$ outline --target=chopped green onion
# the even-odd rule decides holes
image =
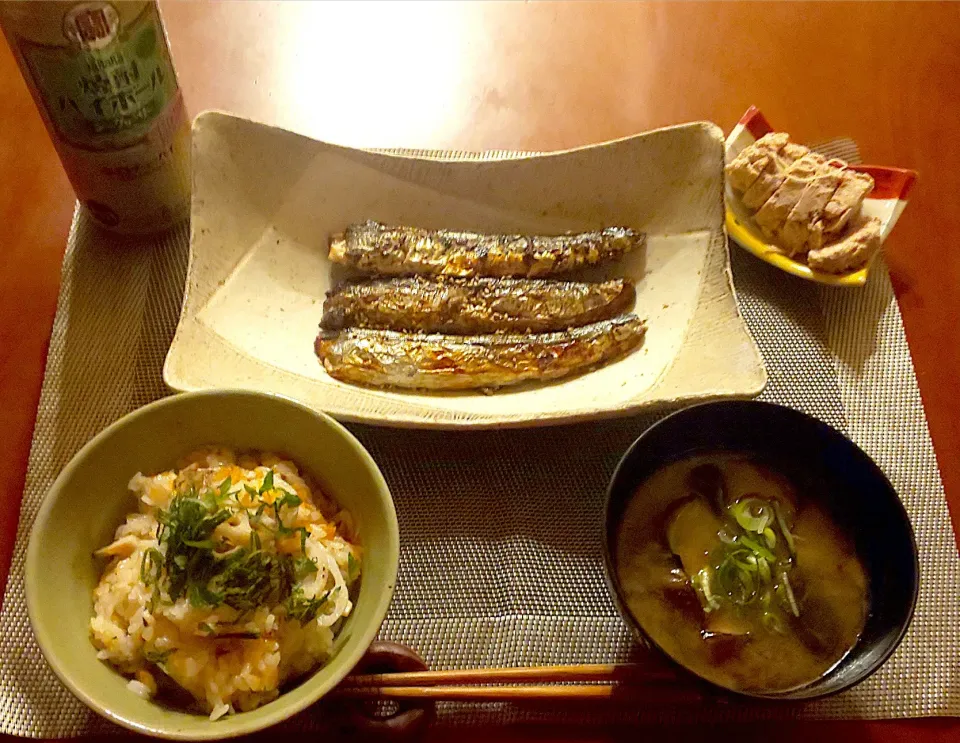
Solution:
[[[739,605],[744,605],[752,602],[756,597],[756,590],[757,582],[755,578],[758,569],[755,559],[747,550],[741,548],[727,555],[719,565],[716,575],[718,588],[730,600]]]
[[[740,500],[731,507],[731,511],[738,524],[746,531],[760,533],[770,524],[773,519],[765,502],[758,498],[745,498]]]
[[[799,617],[799,608],[789,581],[786,571],[781,572],[781,585],[783,585],[791,611],[795,617]]]
[[[743,589],[742,600],[743,603],[747,603],[753,598],[756,593],[756,583],[752,573],[742,568],[738,568],[738,575]]]
[[[705,567],[696,574],[691,581],[701,602],[705,614],[720,608],[720,603],[711,590],[710,579],[710,569]]]
[[[769,585],[772,578],[772,574],[769,562],[764,559],[758,560],[759,573],[761,580],[765,585]]]
[[[762,532],[768,547],[772,550],[776,548],[776,536],[774,531],[770,527],[766,527]]]
[[[738,537],[738,542],[743,544],[755,553],[759,557],[761,557],[771,562],[775,561],[775,556],[768,549],[752,539],[745,536]]]
[[[730,545],[735,544],[736,540],[736,534],[731,534],[728,530],[726,525],[719,530],[718,535],[719,539],[725,544]]]
[[[761,617],[761,624],[767,629],[781,634],[785,631],[783,625],[778,616],[773,612],[769,611],[765,611]]]
[[[796,552],[794,539],[787,525],[781,509],[776,501],[774,503],[774,508],[778,524],[785,539],[789,551],[792,556],[796,556]]]

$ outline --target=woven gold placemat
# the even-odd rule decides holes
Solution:
[[[622,451],[657,415],[537,430],[472,432],[402,431],[351,426],[379,463],[395,497],[401,532],[401,566],[395,598],[380,637],[413,646],[434,668],[642,660],[647,651],[635,645],[607,595],[600,557],[600,512],[604,488]],[[960,714],[960,562],[899,312],[885,268],[877,264],[865,289],[832,289],[797,280],[731,246],[731,260],[741,308],[767,363],[771,381],[762,398],[807,411],[846,432],[877,460],[899,492],[913,521],[920,549],[921,589],[915,620],[902,646],[878,673],[848,693],[802,706],[732,704],[646,708],[441,705],[441,724],[548,720],[584,723],[638,720],[689,721],[777,718],[883,718]],[[188,239],[185,228],[156,241],[117,241],[96,231],[79,215],[71,231],[30,460],[14,557],[0,618],[0,733],[52,737],[118,731],[75,700],[45,665],[29,629],[22,580],[27,536],[44,492],[82,443],[121,415],[167,393],[160,371],[177,320],[187,263]],[[290,731],[319,730],[325,720],[309,711],[284,725]],[[848,142],[829,152],[856,158]]]

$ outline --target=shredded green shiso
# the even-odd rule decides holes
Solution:
[[[204,608],[228,606],[244,614],[261,606],[283,604],[288,617],[306,623],[315,619],[336,589],[313,598],[306,596],[300,583],[318,569],[315,561],[306,554],[306,528],[290,528],[283,522],[284,515],[301,504],[299,495],[274,485],[274,474],[270,469],[258,490],[245,485],[251,507],[245,509],[240,500],[241,489],[234,489],[231,479],[227,478],[214,489],[200,489],[190,486],[176,492],[167,508],[158,511],[157,547],[149,549],[142,557],[140,579],[153,589],[152,607],[161,601],[171,603],[185,597],[193,607]],[[231,501],[247,512],[252,528],[249,547],[235,547],[224,541],[216,543],[213,532],[238,512],[230,506]],[[273,510],[275,535],[280,538],[298,534],[300,538],[300,555],[289,555],[264,550],[257,528],[263,528],[262,515],[267,508]],[[268,492],[274,497],[271,503],[263,497]]]

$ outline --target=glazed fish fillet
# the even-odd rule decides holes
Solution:
[[[561,332],[538,334],[498,334],[473,336],[429,335],[412,335],[386,330],[352,329],[341,331],[321,331],[314,346],[317,354],[329,375],[342,381],[384,387],[437,390],[458,390],[501,387],[528,381],[547,381],[582,372],[628,353],[641,343],[646,330],[644,322],[632,314]]]
[[[516,278],[437,278],[409,277],[342,284],[327,294],[321,326],[324,330],[339,330],[349,327],[471,335],[499,332],[546,332],[584,325],[611,318],[633,308],[636,293],[632,284],[621,279],[597,283]]]
[[[563,273],[615,260],[645,244],[646,236],[628,228],[609,227],[599,231],[556,236],[491,235],[444,230],[434,231],[412,227],[392,226],[368,221],[351,227],[331,238],[329,256],[332,261],[370,273],[385,275],[436,275],[461,277],[490,276],[538,277]]]

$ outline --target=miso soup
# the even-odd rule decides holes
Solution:
[[[714,683],[735,690],[758,692],[785,691],[807,684],[827,673],[852,649],[862,631],[868,611],[867,578],[851,541],[813,497],[806,497],[783,474],[745,456],[728,452],[692,457],[662,467],[641,484],[626,507],[616,540],[617,573],[627,608],[653,640],[674,659]]]

